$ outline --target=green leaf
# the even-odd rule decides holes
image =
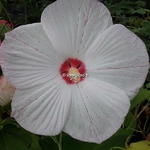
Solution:
[[[131,125],[131,121],[135,119],[133,113],[132,115],[131,111],[129,111],[126,117],[124,123],[124,125],[127,129],[130,125],[130,128],[135,129],[137,124],[136,120],[135,122],[134,120],[132,124]],[[131,135],[134,131],[135,130],[128,130]]]
[[[120,9],[124,10],[123,9],[129,10],[133,8],[136,9],[141,8],[142,5],[143,7],[145,3],[140,1],[135,2],[127,1],[122,1],[120,2],[115,4],[109,7],[109,10],[114,13],[117,13],[115,12],[122,10]]]
[[[120,128],[111,138],[115,137],[116,136],[123,136],[121,135],[129,136],[130,134],[128,130],[124,128]]]
[[[133,100],[131,101],[131,105],[130,110],[137,106],[137,105],[145,100],[150,98],[150,91],[146,89],[142,88],[141,88],[139,92]]]
[[[113,147],[125,147],[125,142],[129,134],[128,130],[124,129],[119,129],[118,132],[108,139],[100,144],[90,143],[77,140],[73,138],[65,133],[63,133],[62,140],[62,149],[65,150],[108,150]],[[58,148],[57,144],[53,141],[51,137],[43,137],[39,139],[39,143],[43,150],[57,150]]]
[[[42,150],[57,150],[58,148],[57,144],[53,141],[51,137],[43,137],[39,139],[39,145],[41,146]]]
[[[140,9],[134,10],[133,9],[132,14],[136,14],[135,13],[143,15],[146,14],[146,10],[142,8],[138,8]]]
[[[5,125],[0,131],[0,146],[1,150],[34,150],[34,149],[30,147],[30,143],[32,142],[32,138],[30,137],[30,133],[21,128],[16,127],[18,126],[12,125]]]
[[[9,118],[7,119],[6,119],[0,122],[1,127],[2,126],[8,125],[12,124],[10,125],[16,125],[18,128],[19,126],[15,120],[10,118]]]
[[[150,83],[148,83],[147,85],[146,83],[146,88],[150,88]]]
[[[31,144],[34,149],[37,150],[42,150],[40,146],[38,140],[39,142],[40,137],[39,139],[39,136],[33,134],[31,135],[32,139],[32,144]]]
[[[11,31],[11,28],[9,26],[5,25],[1,25],[0,28],[0,40],[3,40],[4,38],[5,33]]]
[[[98,144],[89,143],[80,141],[73,138],[66,134],[63,134],[63,139],[62,137],[63,143],[62,142],[63,146],[63,149],[66,150],[94,150],[95,145],[96,145]]]
[[[118,135],[120,136],[115,136],[105,141],[101,144],[96,147],[96,148],[90,150],[102,150],[100,149],[104,150],[108,150],[112,148],[113,147],[125,147],[125,142],[127,138],[127,135]]]
[[[145,23],[141,26],[143,27],[138,27],[133,29],[132,31],[137,34],[140,35],[148,37],[150,37],[150,22],[142,22]],[[140,24],[142,24],[141,20],[139,23]],[[148,43],[145,44],[150,44],[148,39]]]
[[[127,138],[129,135],[129,134],[128,130],[124,129],[119,129],[118,132],[108,139],[100,144],[88,143],[77,140],[72,138],[68,135],[66,134],[63,135],[63,149],[66,150],[85,150],[83,149],[88,150],[108,150],[113,147],[125,147],[125,142]]]

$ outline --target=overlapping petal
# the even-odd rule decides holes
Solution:
[[[100,143],[111,136],[114,133],[119,129],[128,111],[130,104],[129,99],[125,92],[117,87],[107,83],[99,81],[100,80],[89,78],[88,78],[84,80],[86,81],[75,85],[71,86],[72,94],[72,100],[70,112],[67,122],[65,126],[64,131],[69,134],[73,137],[80,140],[88,142]]]
[[[15,91],[15,88],[10,85],[10,83],[8,83],[4,76],[0,76],[0,106],[4,106],[10,102],[11,101]]]
[[[7,80],[14,86],[19,89],[24,89],[31,88],[40,84],[45,83],[50,79],[52,79],[59,74],[59,69],[60,65],[64,60],[64,58],[59,55],[55,50],[45,33],[40,23],[36,23],[36,24],[27,25],[19,27],[12,31],[6,34],[5,39],[2,44],[1,48],[2,52],[2,66],[3,72]]]
[[[55,135],[59,134],[62,130],[66,122],[68,115],[70,107],[71,99],[71,90],[61,78],[59,75],[58,77],[43,84],[36,86],[36,87],[25,90],[16,90],[16,92],[12,101],[12,115],[22,127],[31,132],[34,133],[42,135]]]
[[[112,20],[109,12],[107,8],[101,3],[96,0],[57,0],[57,1],[50,5],[43,11],[41,19],[41,22],[46,33],[52,43],[58,52],[67,57],[65,58],[71,57],[75,58],[78,56],[78,59],[82,58],[83,54],[96,38],[97,36],[105,30],[112,25]],[[80,50],[80,54],[79,56],[78,54]]]
[[[102,81],[107,82],[111,84],[116,86],[125,91],[130,98],[131,100],[138,92],[140,87],[142,86],[147,74],[149,66],[148,60],[148,56],[146,48],[144,43],[133,33],[121,25],[114,25],[101,34],[89,48],[84,58],[87,70],[88,70],[89,75]]]

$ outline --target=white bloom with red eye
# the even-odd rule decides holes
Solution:
[[[12,99],[15,91],[15,88],[6,80],[4,76],[0,76],[0,106],[4,106],[9,103]]]
[[[21,26],[6,34],[5,39],[2,44],[2,68],[5,76],[9,82],[16,86],[16,91],[12,103],[12,116],[17,120],[19,124],[27,130],[40,135],[56,135],[63,131],[75,138],[80,140],[89,142],[100,143],[108,138],[118,130],[123,122],[130,105],[130,100],[138,93],[139,89],[144,83],[148,70],[149,65],[148,60],[148,55],[144,43],[133,33],[120,24],[113,25],[110,13],[104,5],[96,0],[58,0],[44,9],[42,14],[41,23],[32,24]]]

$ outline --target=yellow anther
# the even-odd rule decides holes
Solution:
[[[74,83],[78,83],[80,80],[81,76],[79,71],[75,68],[70,68],[68,76],[70,80],[74,82]]]

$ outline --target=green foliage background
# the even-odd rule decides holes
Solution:
[[[74,139],[64,133],[61,134],[61,136],[53,137],[39,136],[28,132],[19,126],[14,119],[10,117],[10,104],[4,107],[0,107],[0,150],[57,150],[58,148],[57,143],[60,139],[60,137],[63,139],[62,144],[63,150],[112,150],[125,149],[125,145],[145,139],[148,133],[150,133],[150,114],[146,114],[145,108],[150,108],[150,71],[145,82],[145,83],[136,97],[131,101],[131,105],[130,110],[123,124],[121,129],[119,129],[117,133],[107,140],[101,144],[97,144],[85,143]],[[101,0],[107,7],[110,11],[113,18],[114,23],[122,24],[139,36],[145,43],[149,54],[150,54],[150,0],[131,0],[133,1],[125,0]],[[12,24],[14,28],[20,25],[36,22],[40,22],[40,17],[43,10],[46,6],[55,0],[16,0],[12,1],[6,0],[0,0],[0,19],[4,19],[8,21]],[[10,31],[11,28],[4,26],[0,26],[0,38],[2,41],[4,37],[4,33]],[[0,73],[2,74],[2,70]]]

